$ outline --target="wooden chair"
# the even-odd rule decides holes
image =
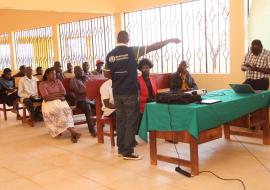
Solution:
[[[5,103],[1,103],[0,101],[0,104],[2,104],[2,107],[0,107],[0,111],[2,111],[4,115],[4,119],[7,120],[7,112],[12,110],[12,108],[8,108],[8,107]]]
[[[22,124],[23,124],[27,123],[27,118],[29,118],[29,116],[27,116],[27,109],[26,105],[22,102],[21,101],[18,103],[22,105],[23,113],[22,120]],[[34,102],[33,105],[34,108],[39,107],[43,106],[42,105],[42,102]],[[40,82],[43,82],[41,81],[37,81],[38,94],[41,98],[41,92],[40,94],[39,86]],[[31,127],[34,127],[34,123],[33,121]]]
[[[98,143],[104,143],[104,136],[109,136],[111,140],[111,146],[115,146],[115,141],[114,137],[116,136],[115,130],[116,132],[116,122],[115,118],[107,117],[102,116],[102,112],[101,109],[102,105],[100,91],[100,89],[101,85],[108,79],[101,78],[100,79],[92,80],[90,80],[88,81],[86,86],[87,90],[87,97],[90,99],[95,99],[96,103],[96,116],[92,116],[92,120],[93,118],[96,122],[97,127],[97,131]],[[104,125],[107,124],[108,124],[110,128],[109,132],[105,132],[104,129]]]
[[[0,107],[0,111],[2,111],[4,115],[4,119],[7,120],[7,112],[13,110],[13,109],[8,107],[7,104],[6,104],[2,102],[0,102],[1,105],[2,103],[2,107]],[[14,80],[14,84],[17,89],[18,85],[20,78],[23,78],[21,77],[15,77]],[[21,107],[19,107],[19,109],[24,109]]]

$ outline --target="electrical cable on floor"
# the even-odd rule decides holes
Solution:
[[[224,181],[236,181],[240,182],[243,188],[243,190],[246,190],[246,187],[244,182],[243,181],[243,180],[236,178],[223,178],[214,173],[215,172],[209,171],[200,171],[199,174],[205,173],[209,173],[213,175],[217,178]],[[184,170],[180,168],[180,164],[178,161],[178,167],[175,168],[175,169],[177,172],[182,174],[186,176],[187,177],[195,177],[191,175],[191,174]],[[171,112],[170,110],[169,103],[167,107],[168,111],[170,120],[169,124],[170,122],[170,127],[171,131],[173,131],[172,124]],[[175,143],[174,142],[174,147],[178,158],[180,161],[180,154],[177,148]],[[174,133],[171,134],[173,134],[172,138],[174,141]],[[243,146],[245,147],[244,144]]]
[[[260,163],[262,167],[266,169],[266,171],[270,173],[270,169],[260,160],[258,159],[260,158],[256,157],[256,155],[251,152],[244,144],[240,141],[239,140],[235,135],[234,137],[237,141],[237,142],[241,144],[244,149],[248,152],[249,152],[250,156],[251,154],[255,159],[256,160]]]
[[[235,178],[230,178],[232,179],[228,178],[223,178],[215,174],[214,172],[210,171],[200,171],[199,174],[204,173],[209,173],[213,175],[217,178],[224,181],[237,181],[241,183],[244,190],[246,190],[246,187],[244,183],[241,179]],[[194,177],[193,175],[192,177]]]

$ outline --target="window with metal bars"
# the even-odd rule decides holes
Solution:
[[[247,18],[249,15],[252,3],[252,0],[247,0],[245,1],[247,8]]]
[[[168,6],[132,12],[124,13],[125,29],[130,33],[130,45],[134,46],[143,45],[148,45],[154,42],[177,37],[181,39],[182,43],[178,45],[173,44],[165,47],[160,50],[151,53],[145,56],[153,61],[154,65],[153,72],[173,72],[177,70],[177,67],[181,60],[187,60],[189,64],[189,69],[191,73],[217,73],[224,74],[229,73],[230,69],[229,27],[229,0],[199,0]]]
[[[69,62],[75,65],[80,65],[84,62],[89,62],[90,66],[90,70],[95,70],[95,63],[97,59],[105,60],[107,54],[110,50],[114,48],[115,44],[115,31],[114,16],[105,16],[91,19],[74,22],[70,23],[60,24],[59,29],[61,56],[62,67],[66,70],[66,66]]]
[[[10,68],[11,66],[11,57],[10,46],[8,36],[8,34],[0,34],[0,70],[3,70],[5,68]]]
[[[14,35],[15,54],[16,64],[17,69],[22,65],[30,66],[33,68],[40,66],[44,68],[50,67],[53,65],[54,57],[53,46],[52,31],[52,27],[43,27],[45,28],[40,28],[15,32]]]

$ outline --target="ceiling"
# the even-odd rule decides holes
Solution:
[[[0,9],[5,9],[26,10],[32,10],[47,11],[68,12],[72,12],[93,13],[107,13],[116,12],[118,8],[118,4],[117,4],[119,0],[65,0],[14,0],[0,0]]]
[[[154,7],[171,4],[179,3],[185,1],[190,1],[188,0],[0,0],[0,9],[26,10],[45,11],[67,12],[96,13],[110,13],[123,12]]]

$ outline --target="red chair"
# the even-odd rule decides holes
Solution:
[[[163,89],[170,88],[171,73],[167,73],[163,74],[151,74],[151,78],[152,77],[155,79],[157,86],[158,89]]]
[[[70,82],[71,78],[65,78],[65,79],[61,81],[66,91],[67,95],[72,96],[72,92],[70,88]],[[75,106],[71,106],[72,111],[73,115],[79,115],[84,114],[80,109]],[[79,125],[88,123],[85,121],[87,120],[82,120],[74,122],[74,125]]]
[[[96,116],[92,116],[92,120],[93,118],[96,122],[97,127],[97,131],[98,143],[104,143],[104,136],[109,136],[111,140],[111,146],[115,146],[115,141],[114,137],[116,136],[115,130],[116,132],[116,123],[115,118],[106,117],[102,116],[102,112],[101,109],[102,105],[100,91],[100,89],[101,85],[108,79],[101,78],[100,79],[90,80],[88,81],[86,85],[87,93],[87,97],[90,99],[95,99],[96,103]],[[110,126],[110,130],[109,132],[105,132],[104,129],[104,124],[108,124]]]

